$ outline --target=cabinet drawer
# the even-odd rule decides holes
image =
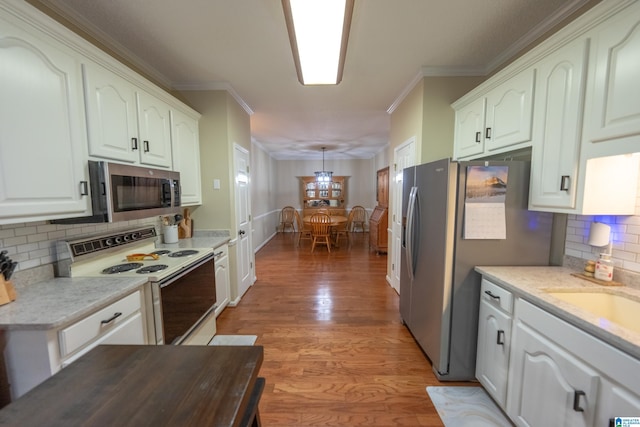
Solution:
[[[124,321],[132,314],[141,310],[141,299],[140,290],[129,295],[66,328],[62,329],[59,333],[60,354],[63,358],[77,350],[98,337],[111,331],[115,326]],[[114,317],[118,313],[122,313],[113,320],[108,323],[101,323]]]
[[[483,278],[481,286],[481,299],[488,301],[491,304],[510,314],[513,312],[513,297],[510,292],[495,284]]]

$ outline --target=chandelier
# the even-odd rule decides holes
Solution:
[[[333,172],[331,171],[326,171],[324,165],[324,153],[326,149],[326,147],[322,147],[322,171],[317,171],[315,172],[316,182],[323,183],[328,183],[332,181],[332,176]]]

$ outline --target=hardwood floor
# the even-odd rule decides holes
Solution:
[[[218,334],[251,334],[259,336],[255,345],[264,345],[264,362],[260,374],[266,378],[266,386],[259,407],[263,426],[443,426],[425,390],[425,386],[442,384],[433,375],[430,364],[401,321],[398,308],[399,296],[385,281],[387,257],[368,251],[368,234],[356,233],[350,251],[344,244],[329,254],[323,247],[310,252],[310,243],[303,241],[299,249],[295,246],[295,233],[280,233],[256,254],[256,282],[245,295],[238,306],[225,309],[217,321]]]

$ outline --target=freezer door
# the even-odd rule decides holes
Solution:
[[[407,230],[407,220],[409,205],[409,197],[415,181],[415,167],[410,167],[403,170],[402,221],[402,236],[400,268],[400,313],[403,321],[411,330],[410,323],[411,297],[412,287],[412,278],[413,274],[407,269],[408,261],[408,256],[406,244]]]
[[[432,362],[434,370],[444,373],[448,371],[452,292],[452,275],[455,228],[457,163],[446,159],[416,167],[416,185],[418,189],[416,199],[416,239],[419,243],[415,245],[416,251],[415,275],[412,288],[410,328],[415,338]]]

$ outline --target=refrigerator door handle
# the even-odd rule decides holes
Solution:
[[[407,254],[406,259],[407,265],[407,269],[409,273],[410,280],[413,281],[414,277],[413,260],[413,247],[414,227],[415,209],[415,205],[417,194],[418,187],[411,187],[408,203],[408,208],[406,230],[406,248]]]

